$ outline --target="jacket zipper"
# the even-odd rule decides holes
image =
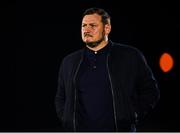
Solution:
[[[73,119],[73,126],[75,133],[76,131],[76,119],[75,121],[76,117],[76,111],[75,113],[76,109],[76,101],[77,97],[76,94],[77,93],[76,90],[77,92],[76,83],[75,81],[77,80],[75,80],[79,69],[80,68],[80,64],[81,64],[83,59],[81,57],[81,59],[75,72],[75,74],[73,80],[75,88],[75,93],[74,102],[74,106]]]
[[[108,62],[109,54],[107,56],[107,60],[106,65],[107,63],[107,69],[110,82],[111,89],[113,101],[113,104],[114,116],[115,123],[116,131],[118,131],[117,123],[116,112],[115,106],[114,93],[112,83],[111,76],[110,75]]]

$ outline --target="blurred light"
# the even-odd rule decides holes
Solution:
[[[163,53],[160,58],[159,65],[160,63],[160,67],[163,72],[169,72],[172,68],[174,64],[173,57],[168,53]]]

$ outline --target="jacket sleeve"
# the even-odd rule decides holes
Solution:
[[[58,77],[57,90],[55,98],[55,106],[57,115],[60,120],[61,123],[63,119],[63,117],[62,119],[64,109],[65,101],[65,88],[63,74],[63,60],[60,66],[59,73]]]
[[[158,84],[152,72],[152,71],[148,65],[146,60],[143,54],[140,51],[138,58],[137,57],[138,66],[137,89],[137,108],[136,110],[138,123],[139,122],[145,117],[146,113],[147,114],[154,108],[158,101],[160,97],[160,92],[158,86]]]

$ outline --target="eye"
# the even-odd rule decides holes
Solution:
[[[98,26],[94,24],[90,24],[91,27],[94,28]]]
[[[82,27],[85,27],[86,25],[87,24],[82,24]]]

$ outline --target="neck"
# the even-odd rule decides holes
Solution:
[[[99,45],[93,48],[90,47],[86,45],[90,50],[97,51],[103,48],[108,44],[108,40],[103,40]]]

